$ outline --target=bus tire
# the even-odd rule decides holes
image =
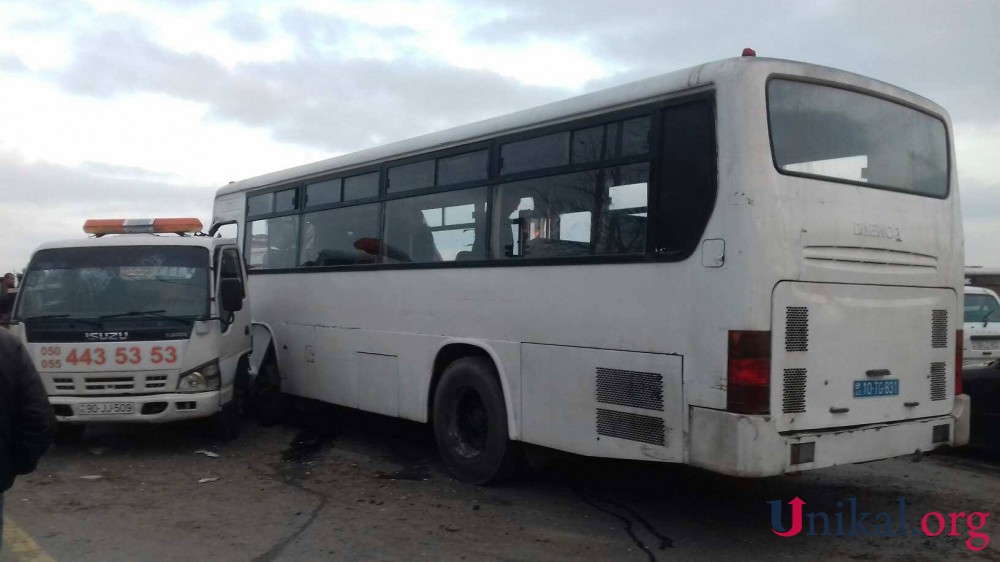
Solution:
[[[490,361],[481,357],[462,357],[446,367],[435,390],[433,408],[433,427],[439,451],[448,470],[462,482],[479,485],[501,480],[509,475],[516,466],[519,452],[515,443],[509,440],[507,414],[503,394],[494,367]]]
[[[283,421],[287,413],[289,405],[289,397],[281,391],[281,379],[279,370],[273,360],[269,360],[262,365],[261,370],[255,380],[253,396],[253,408],[261,426],[268,427],[273,426]]]

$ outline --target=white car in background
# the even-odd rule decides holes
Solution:
[[[987,362],[1000,357],[1000,297],[992,290],[983,288],[966,286],[964,292],[964,326],[963,363]]]

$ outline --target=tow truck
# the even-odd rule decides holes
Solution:
[[[23,341],[42,379],[59,423],[59,440],[79,440],[87,424],[133,422],[160,423],[203,417],[217,439],[228,440],[238,436],[248,384],[248,361],[251,348],[249,303],[246,297],[246,267],[235,239],[220,237],[217,225],[206,234],[199,218],[160,218],[156,219],[96,219],[85,221],[83,239],[43,243],[32,255],[14,306],[9,329]]]

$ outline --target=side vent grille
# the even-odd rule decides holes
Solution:
[[[663,395],[663,377],[659,374],[597,367],[596,372],[596,400],[600,403],[640,408],[659,411],[663,411],[664,406]]]
[[[784,369],[783,396],[783,413],[804,413],[806,410],[805,401],[807,370],[799,368],[797,369]]]
[[[948,310],[932,310],[932,348],[946,348],[948,344]]]
[[[596,409],[597,434],[601,435],[662,446],[666,445],[664,420],[660,418],[618,411],[602,409]]]
[[[930,396],[932,401],[944,400],[947,396],[946,371],[946,363],[942,362],[931,363],[930,380]]]
[[[786,352],[801,352],[808,351],[809,328],[808,321],[808,307],[786,307],[786,321],[785,344]]]

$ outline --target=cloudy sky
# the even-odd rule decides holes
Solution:
[[[1000,265],[1000,13],[1000,1],[890,0],[814,1],[532,0],[324,1],[98,0],[0,0],[0,217],[4,226],[0,270],[21,270],[35,245],[49,239],[81,236],[86,217],[197,216],[208,222],[215,189],[232,181],[549,102],[655,74],[736,55],[749,45],[762,56],[800,60],[862,73],[909,89],[943,104],[952,114],[964,213],[968,263]]]

